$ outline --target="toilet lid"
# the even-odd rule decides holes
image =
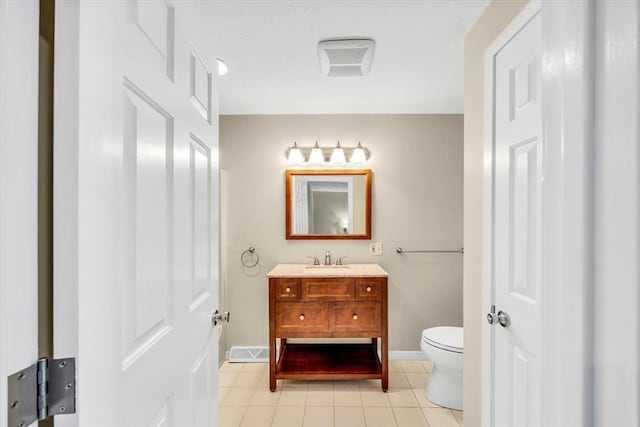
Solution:
[[[435,327],[424,330],[422,334],[423,341],[435,347],[445,350],[459,353],[463,353],[463,328],[459,327]]]

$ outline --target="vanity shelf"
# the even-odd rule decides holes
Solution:
[[[330,267],[324,268],[293,264],[279,264],[269,274],[269,317],[270,389],[275,392],[277,379],[338,380],[380,379],[383,392],[388,390],[388,338],[387,315],[387,274],[378,264],[355,264],[342,268]],[[332,343],[312,344],[290,343],[289,338],[370,338],[372,342],[365,344],[338,344]],[[280,356],[277,360],[276,343],[280,339]]]
[[[325,380],[348,379],[374,379],[381,378],[382,372],[382,365],[377,353],[377,345],[371,344],[284,344],[281,348],[281,356],[277,365],[277,377],[281,379],[308,379]]]

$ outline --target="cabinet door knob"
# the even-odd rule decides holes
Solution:
[[[291,287],[287,287],[285,290],[286,293],[291,293]]]
[[[366,286],[366,292],[372,292],[372,287],[370,286]]]
[[[358,319],[358,315],[357,314],[353,314],[352,318],[353,320],[357,320]]]
[[[304,320],[305,319],[305,315],[304,314],[300,314],[299,318],[300,320]]]

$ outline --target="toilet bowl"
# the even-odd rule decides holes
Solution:
[[[433,362],[431,377],[426,388],[426,397],[432,402],[444,407],[458,410],[462,410],[462,383],[463,361],[463,327],[435,327],[424,330],[422,334],[421,347],[428,360]]]

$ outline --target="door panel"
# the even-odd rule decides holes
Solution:
[[[515,33],[493,58],[495,70],[494,107],[494,180],[494,271],[493,298],[496,310],[508,313],[511,323],[507,328],[498,324],[491,327],[494,338],[494,376],[493,398],[495,426],[540,426],[540,276],[541,195],[542,173],[540,86],[540,50],[541,42],[539,12]]]
[[[78,354],[79,414],[61,421],[61,425],[122,426],[214,426],[217,412],[217,334],[210,320],[217,303],[218,249],[218,179],[217,102],[212,71],[216,60],[205,35],[204,23],[213,11],[211,4],[155,0],[122,2],[59,2],[56,28],[60,28],[56,56],[76,59],[57,63],[56,82],[58,101],[56,159],[75,159],[70,168],[56,168],[55,194],[71,194],[70,200],[59,196],[55,226],[58,242],[76,247],[76,251],[58,251],[56,265],[79,272],[76,282],[56,281],[56,352]],[[78,83],[71,87],[78,97],[63,97],[71,78]],[[105,414],[104,405],[119,409]],[[196,71],[193,61],[195,54],[198,59]],[[75,304],[68,303],[75,296]]]
[[[35,363],[38,357],[38,228],[37,217],[38,197],[38,89],[39,1],[27,0],[22,2],[0,1],[0,337],[0,426],[6,426],[8,413],[7,382],[8,376]]]

